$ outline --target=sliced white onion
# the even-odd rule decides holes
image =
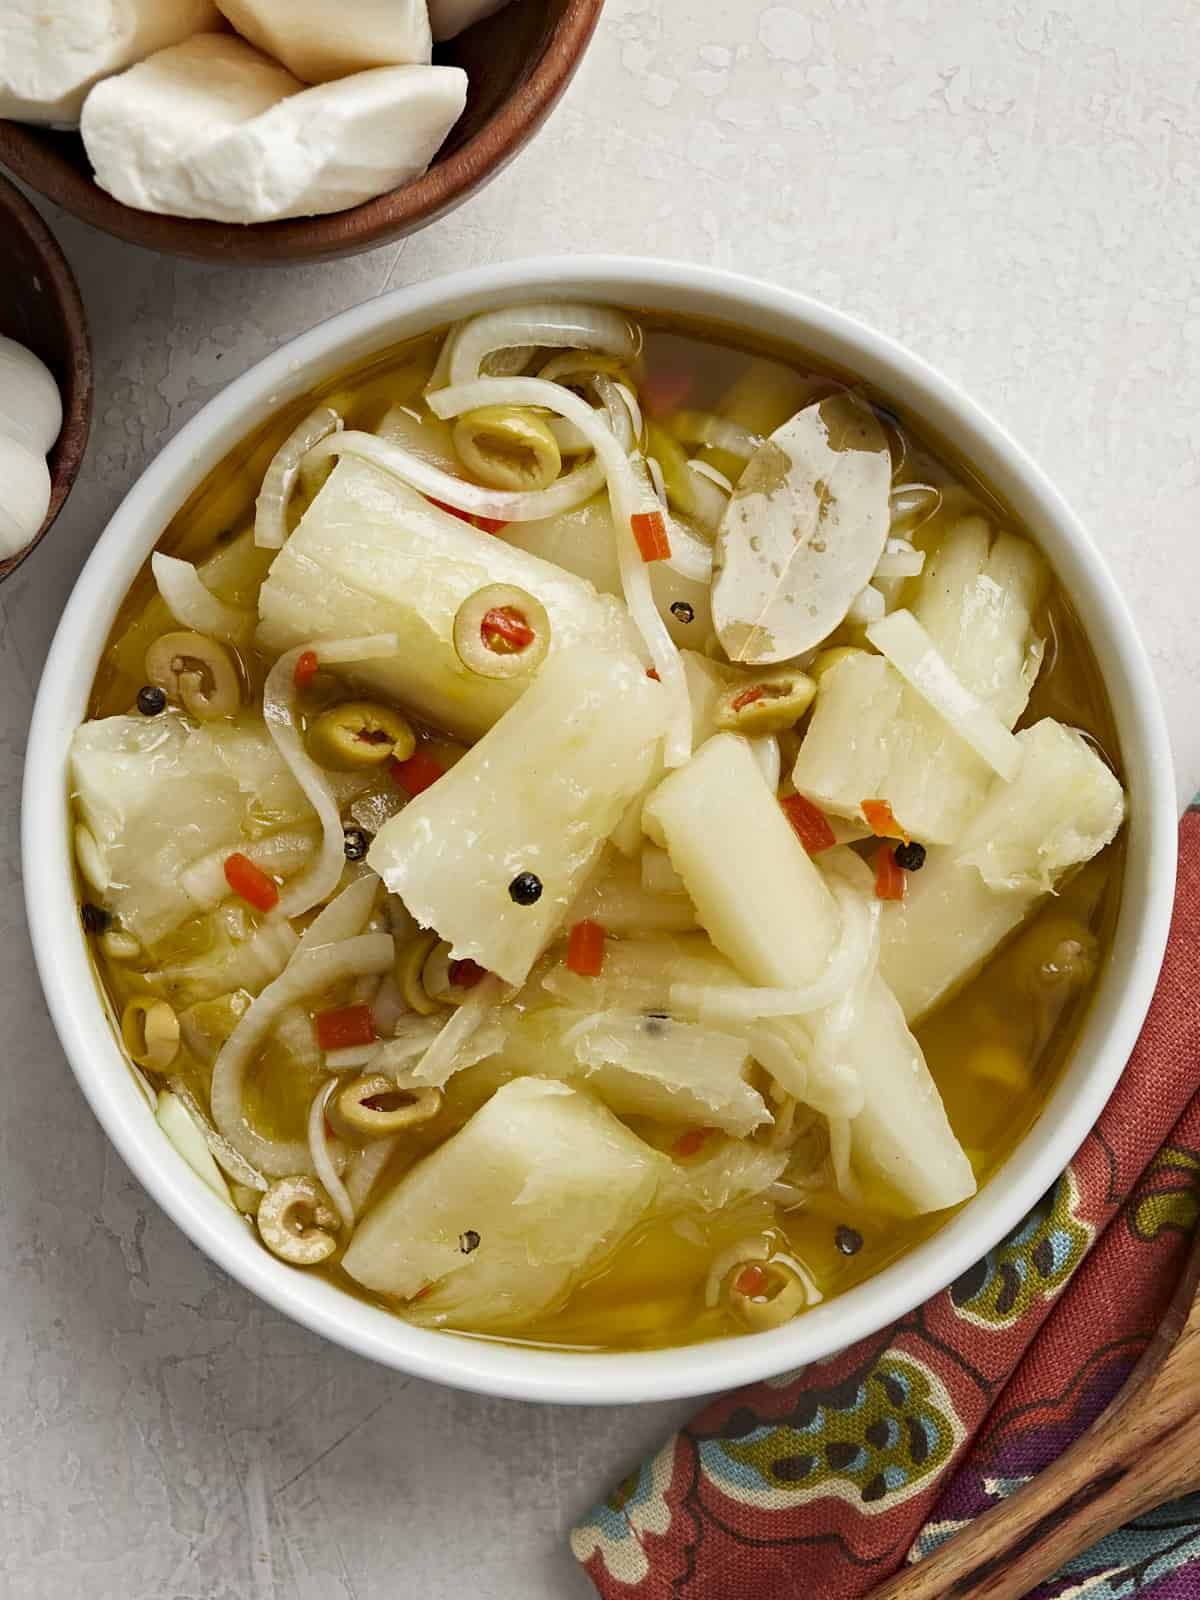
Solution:
[[[688,462],[689,467],[699,476],[705,478],[716,486],[727,497],[732,493],[733,487],[730,480],[711,464],[697,460]]]
[[[395,635],[379,635],[372,637],[311,642],[291,650],[278,659],[268,675],[263,692],[263,714],[270,734],[285,763],[317,813],[324,835],[317,861],[282,889],[277,913],[284,918],[297,917],[328,898],[337,886],[345,863],[345,841],[339,806],[327,777],[305,750],[296,719],[297,690],[294,679],[295,666],[303,653],[313,651],[324,666],[398,655],[399,643]]]
[[[853,1202],[860,1198],[858,1186],[853,1177],[851,1169],[851,1130],[849,1118],[831,1116],[828,1120],[830,1151],[829,1158],[835,1185],[844,1198]]]
[[[330,1150],[325,1125],[326,1108],[331,1094],[338,1086],[338,1080],[332,1077],[318,1092],[311,1104],[307,1126],[309,1151],[315,1175],[325,1189],[346,1230],[352,1230],[355,1222],[355,1209],[336,1169]]]
[[[690,411],[678,412],[671,424],[671,432],[682,444],[716,448],[747,462],[763,441],[762,437],[725,418],[709,413]]]
[[[702,1022],[711,1024],[746,1023],[765,1018],[806,1016],[830,1006],[858,984],[878,959],[881,901],[869,900],[848,885],[835,884],[831,887],[840,911],[841,923],[838,939],[822,974],[803,989],[673,983],[670,989],[671,1006],[696,1016]],[[789,1092],[798,1093],[788,1083]]]
[[[244,1076],[253,1058],[268,1037],[280,1013],[299,1000],[364,972],[385,972],[394,960],[394,944],[388,934],[368,934],[306,948],[303,941],[285,971],[262,991],[239,1020],[214,1063],[211,1092],[213,1118],[220,1132],[245,1158],[273,1176],[315,1172],[307,1141],[283,1141],[266,1138],[250,1126],[243,1107]]]
[[[668,506],[668,498],[665,483],[665,478],[661,466],[656,457],[648,456],[646,460],[647,468],[657,497],[664,508]]]
[[[764,735],[746,740],[770,790],[775,794],[779,787],[781,772],[781,754],[778,738],[774,735]]]
[[[374,1008],[375,1026],[380,1035],[386,1038],[392,1035],[397,1024],[408,1008],[392,973],[383,979],[375,999]]]
[[[444,1024],[433,1042],[410,1072],[411,1082],[441,1089],[458,1068],[460,1054],[506,992],[503,980],[494,974],[489,974],[470,991],[467,998]]]
[[[342,417],[329,407],[318,407],[298,425],[279,448],[268,467],[256,503],[254,536],[257,547],[281,549],[287,537],[286,512],[303,460],[316,444],[344,427]]]
[[[345,1185],[348,1196],[356,1215],[360,1214],[374,1185],[400,1141],[398,1135],[386,1138],[370,1141],[363,1149],[352,1156],[345,1177]]]
[[[350,1046],[324,1051],[323,1064],[328,1071],[336,1073],[360,1069],[371,1064],[382,1048],[381,1044],[377,1041],[367,1044]]]
[[[889,514],[891,526],[903,528],[905,537],[909,538],[934,516],[941,506],[942,496],[940,489],[928,484],[909,483],[894,486],[889,497]]]
[[[591,452],[591,443],[587,436],[573,423],[561,418],[550,418],[547,424],[556,441],[563,456],[575,455]]]
[[[689,460],[687,466],[693,503],[692,512],[696,521],[710,536],[715,535],[724,516],[732,492],[727,480],[703,463]]]
[[[641,410],[636,398],[627,386],[605,373],[595,372],[589,376],[588,382],[595,391],[606,409],[613,433],[627,454],[637,448],[642,436],[643,424]]]
[[[907,539],[889,538],[885,544],[884,552],[875,568],[874,579],[902,579],[918,576],[923,570],[925,563],[925,552],[916,550]]]
[[[1007,783],[1014,778],[1021,762],[1021,745],[993,710],[968,689],[938,650],[929,634],[911,612],[902,609],[867,627],[867,637],[932,709]]]
[[[478,378],[484,358],[499,350],[527,346],[579,349],[604,352],[626,362],[637,356],[640,340],[625,316],[606,308],[572,303],[547,303],[505,308],[485,313],[466,323],[455,335],[448,359],[448,383],[458,385]]]
[[[260,1192],[265,1192],[270,1187],[267,1178],[218,1133],[189,1087],[178,1075],[167,1080],[169,1088],[191,1116],[214,1158],[227,1174],[236,1181]]]
[[[885,615],[887,606],[884,594],[868,583],[853,600],[846,613],[846,619],[852,622],[865,625],[880,621]]]
[[[604,468],[595,458],[585,461],[544,490],[508,491],[486,488],[447,473],[406,448],[368,433],[349,431],[326,438],[313,449],[307,460],[314,462],[335,457],[350,456],[374,466],[436,500],[468,514],[508,522],[532,521],[559,515],[587,502],[604,486]],[[479,383],[537,382],[529,379],[480,379]]]
[[[575,422],[592,440],[596,460],[607,480],[624,598],[666,692],[672,697],[672,711],[663,755],[668,767],[680,766],[691,754],[692,722],[686,682],[679,652],[656,607],[646,563],[638,550],[631,519],[652,500],[648,481],[642,485],[630,457],[623,451],[612,431],[597,419],[589,406],[565,387],[539,379],[517,378],[504,380],[484,379],[431,394],[427,401],[435,414],[445,419],[491,404],[536,405]]]
[[[153,575],[160,594],[175,620],[185,628],[235,646],[245,643],[254,629],[256,617],[254,612],[231,606],[222,601],[205,586],[194,566],[188,562],[155,551],[151,563]]]
[[[317,840],[311,832],[289,830],[270,835],[258,840],[245,841],[239,847],[241,853],[266,872],[286,876],[300,869],[311,857]],[[213,908],[231,893],[223,870],[230,851],[224,847],[188,865],[179,876],[179,887],[201,909]]]
[[[696,533],[679,516],[668,515],[669,541],[672,552],[664,564],[682,577],[704,583],[710,582],[712,577],[713,559],[712,547]]]
[[[280,1016],[273,1031],[275,1039],[299,1065],[311,1069],[319,1068],[322,1063],[322,1056],[313,1020],[302,1005],[289,1006]]]

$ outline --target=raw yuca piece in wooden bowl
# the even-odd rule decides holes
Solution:
[[[64,0],[47,21],[32,0],[16,0],[0,20],[0,119],[0,159],[62,206],[121,236],[180,254],[263,261],[349,253],[421,226],[482,182],[530,136],[562,90],[588,42],[603,0],[523,0],[507,9],[473,0],[431,14],[425,0],[348,0],[337,6],[266,0],[122,0],[121,5]],[[79,129],[85,165],[67,134],[37,129]]]

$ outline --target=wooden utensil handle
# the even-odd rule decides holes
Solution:
[[[914,1566],[908,1567],[871,1595],[871,1600],[1017,1600],[1067,1561],[1131,1519],[1187,1488],[1196,1476],[1197,1440],[1194,1428],[1186,1424],[1156,1436],[1153,1427],[1144,1434],[1121,1412],[1108,1416],[1026,1486],[989,1511]]]

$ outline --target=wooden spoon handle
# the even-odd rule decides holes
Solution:
[[[1024,1488],[979,1517],[914,1566],[907,1567],[871,1595],[875,1600],[1017,1600],[1068,1560],[1133,1517],[1172,1495],[1166,1473],[1148,1472],[1146,1459],[1133,1460],[1116,1427],[1100,1438],[1092,1431]]]
[[[871,1595],[871,1600],[1017,1600],[1074,1556],[1140,1514],[1193,1488],[1200,1474],[1200,1240],[1198,1236],[1172,1303],[1133,1373],[1107,1411],[1065,1452],[1021,1490],[979,1517],[914,1566],[907,1567]]]

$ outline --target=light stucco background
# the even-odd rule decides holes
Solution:
[[[34,685],[62,603],[98,530],[157,448],[222,385],[294,332],[380,292],[467,264],[537,252],[622,251],[705,260],[805,289],[895,334],[962,382],[1038,456],[1089,523],[1119,577],[1148,642],[1173,726],[1181,799],[1200,787],[1197,606],[1200,601],[1200,99],[1200,16],[1191,0],[980,0],[968,7],[941,0],[610,0],[588,61],[538,141],[485,193],[429,232],[348,263],[276,272],[233,272],[153,258],[52,215],[92,310],[97,362],[97,415],[87,466],[55,534],[0,592],[0,1036],[5,1040],[4,1107],[0,1120],[0,1595],[17,1600],[408,1600],[581,1600],[592,1591],[565,1551],[569,1522],[690,1407],[555,1411],[465,1397],[377,1370],[291,1326],[211,1268],[148,1201],[110,1150],[73,1084],[44,1011],[27,942],[18,863],[19,777]]]

